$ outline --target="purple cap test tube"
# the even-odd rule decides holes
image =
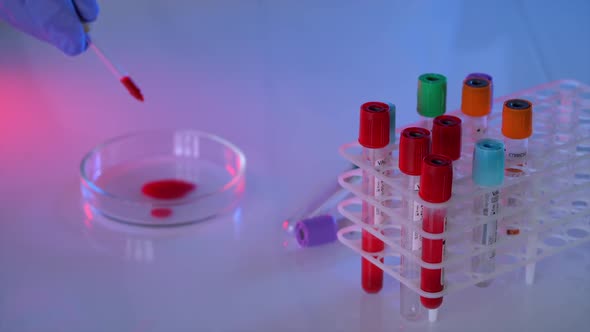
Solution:
[[[302,247],[308,247],[320,245],[335,241],[337,237],[337,225],[333,215],[321,215],[318,216],[299,221],[295,227],[295,236],[299,245]]]

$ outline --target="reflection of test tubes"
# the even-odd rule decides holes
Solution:
[[[445,155],[431,154],[424,158],[421,171],[419,195],[421,199],[430,204],[423,206],[423,231],[432,234],[439,234],[443,233],[446,227],[446,208],[444,204],[451,198],[453,174],[452,160]],[[422,261],[429,263],[434,264],[443,263],[445,248],[445,239],[430,239],[422,237]],[[421,289],[426,292],[433,293],[441,292],[444,287],[444,276],[443,269],[432,269],[421,267],[420,283]],[[429,321],[435,321],[437,316],[437,310],[442,303],[443,298],[428,298],[420,296],[420,299],[423,306],[429,309],[428,314]]]
[[[505,175],[511,177],[517,177],[524,174],[522,170],[517,167],[526,166],[528,149],[528,139],[532,134],[532,106],[531,102],[521,99],[512,99],[504,102],[502,114],[502,133],[504,137],[505,149]],[[520,233],[519,228],[515,225],[508,224],[507,235],[516,235]],[[517,202],[516,197],[508,198],[507,206],[516,206]],[[522,188],[517,188],[513,194],[517,196],[523,194]]]
[[[437,154],[444,155],[450,158],[453,162],[453,166],[457,172],[459,166],[461,166],[460,162],[462,143],[462,120],[456,116],[448,115],[441,115],[434,119],[432,130],[432,153]]]
[[[447,80],[446,77],[440,74],[432,73],[427,73],[419,76],[418,82],[417,103],[417,111],[421,117],[420,123],[420,127],[430,130],[432,129],[432,123],[434,118],[445,113],[446,109]]]
[[[421,169],[423,160],[430,152],[430,133],[427,129],[415,127],[411,127],[403,130],[400,136],[399,151],[399,168],[401,172],[405,174],[405,187],[408,192],[413,192],[417,193],[419,189]],[[418,320],[422,315],[422,307],[418,294],[400,282],[400,314],[405,318],[409,320]],[[422,239],[418,232],[412,230],[407,226],[402,226],[401,233],[401,239],[403,248],[414,253],[416,257],[420,257],[420,251],[422,247]],[[402,204],[407,212],[407,218],[408,222],[417,227],[422,227],[422,205],[416,200],[404,198]],[[420,275],[420,265],[416,262],[402,255],[401,258],[401,275],[410,280],[418,280]]]
[[[387,176],[391,171],[381,169],[393,166],[392,153],[393,145],[390,145],[390,108],[387,104],[379,102],[369,102],[362,105],[360,113],[359,143],[363,147],[362,152],[363,159],[382,173]],[[375,293],[381,290],[383,283],[383,270],[366,259],[362,257],[362,288],[369,293]],[[362,178],[362,187],[365,194],[378,200],[390,195],[389,186],[363,169]],[[386,215],[376,206],[372,206],[363,200],[362,209],[362,221],[377,228],[386,221]],[[368,252],[377,253],[385,249],[383,242],[363,229],[362,236],[362,249]]]
[[[472,180],[476,186],[485,190],[483,194],[475,198],[474,203],[474,214],[492,218],[485,224],[476,227],[473,232],[473,240],[475,244],[486,246],[492,245],[496,242],[497,236],[497,218],[492,217],[499,214],[500,185],[501,187],[504,177],[504,145],[501,141],[494,139],[481,139],[475,144],[473,157]],[[489,274],[495,270],[495,250],[472,257],[472,272],[476,273]],[[476,284],[481,287],[487,287],[492,281],[491,279]]]
[[[489,80],[483,78],[473,77],[469,77],[464,80],[463,84],[461,108],[464,118],[463,133],[470,141],[474,142],[486,134],[488,123],[488,117],[491,111],[492,104],[491,89],[491,84]]]

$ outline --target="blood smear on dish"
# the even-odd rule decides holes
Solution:
[[[165,179],[156,181],[149,182],[143,185],[141,190],[143,194],[151,198],[162,200],[172,200],[184,197],[196,189],[196,185],[190,182],[176,179]],[[172,216],[172,209],[168,208],[154,208],[150,211],[152,216],[158,218],[166,218]]]
[[[172,214],[172,210],[168,208],[155,208],[151,210],[151,215],[156,218],[166,218],[171,216]]]
[[[155,199],[168,200],[178,199],[184,197],[195,189],[196,189],[196,185],[192,183],[186,181],[174,179],[167,179],[165,180],[161,180],[149,182],[143,185],[141,190],[143,194],[147,196]]]

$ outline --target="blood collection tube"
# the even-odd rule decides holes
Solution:
[[[336,205],[345,198],[350,195],[349,191],[343,188],[336,182],[331,186],[308,205],[303,208],[287,219],[282,222],[282,227],[287,233],[292,234],[295,232],[296,226],[300,221],[307,220],[326,215],[332,215],[336,214]],[[357,177],[352,179],[356,181]],[[353,169],[352,165],[349,169]]]
[[[492,104],[491,89],[491,82],[484,78],[468,76],[463,82],[461,109],[464,118],[463,135],[472,142],[474,142],[485,136],[488,124],[488,118],[491,111]]]
[[[490,82],[490,92],[491,90],[490,99],[490,104],[493,104],[493,77],[490,75],[486,73],[484,73],[474,72],[467,75],[466,79],[475,78],[479,78],[484,79]]]
[[[399,151],[399,169],[404,175],[405,187],[408,192],[419,192],[420,178],[423,160],[430,152],[430,131],[426,129],[417,127],[411,127],[403,130],[400,136]],[[400,282],[400,312],[401,316],[409,320],[418,320],[422,315],[422,307],[418,294]],[[402,247],[420,257],[420,251],[422,247],[422,240],[419,233],[406,226],[402,226],[401,235]],[[404,198],[402,204],[407,212],[407,220],[417,227],[422,227],[422,204],[411,198]],[[420,265],[416,262],[403,255],[401,257],[401,273],[403,277],[412,280],[419,280],[420,274]]]
[[[450,158],[453,162],[453,166],[457,172],[462,163],[460,163],[462,143],[462,120],[458,117],[450,115],[441,115],[434,119],[432,130],[432,153],[437,154],[444,155]]]
[[[526,100],[520,99],[511,99],[504,102],[502,114],[502,133],[504,137],[505,149],[505,175],[509,177],[517,177],[525,174],[519,167],[523,167],[527,164],[528,144],[528,138],[532,135],[533,119],[532,103]],[[507,206],[517,206],[516,196],[522,195],[524,188],[516,188],[512,190],[513,197],[508,197]],[[506,231],[507,235],[518,235],[520,231],[519,227],[515,225],[510,225],[518,223],[517,221],[511,222],[507,221],[508,227]]]
[[[317,246],[333,242],[337,239],[337,233],[338,229],[346,224],[345,219],[338,217],[337,204],[352,194],[347,189],[343,188],[336,182],[331,186],[308,205],[287,219],[282,222],[282,227],[286,232],[286,237],[280,240],[285,248],[291,248],[291,244],[295,242],[302,248]],[[348,183],[360,183],[360,177],[353,177],[348,179]],[[350,169],[358,168],[351,164]]]
[[[387,104],[380,102],[367,102],[361,106],[360,115],[359,142],[362,147],[362,158],[386,177],[391,171],[384,168],[391,167],[393,162],[392,153],[393,145],[390,145],[390,108]],[[377,293],[382,289],[383,281],[383,271],[366,259],[362,257],[362,288],[369,293]],[[364,193],[378,200],[390,195],[390,187],[365,170],[362,172],[362,186]],[[377,228],[385,222],[387,217],[377,206],[372,206],[366,202],[362,203],[362,221]],[[384,248],[383,242],[363,229],[362,236],[362,249],[367,252],[376,253],[381,252]]]
[[[420,126],[429,130],[432,130],[432,123],[434,118],[445,113],[446,108],[447,81],[446,77],[440,74],[432,73],[427,73],[419,76],[418,82],[417,103],[417,111],[421,117]]]
[[[422,165],[420,183],[419,195],[422,200],[429,203],[423,207],[423,231],[432,234],[439,234],[443,233],[446,227],[446,206],[442,203],[446,203],[451,197],[453,177],[453,171],[452,160],[447,156],[436,154],[430,154],[424,158]],[[443,262],[445,249],[445,239],[430,239],[422,237],[422,260],[427,263],[436,264]],[[431,269],[423,267],[421,269],[420,284],[423,291],[431,293],[436,293],[442,291],[444,287],[444,276],[443,269]],[[428,309],[428,317],[430,321],[435,321],[437,316],[437,310],[442,303],[443,298],[428,298],[420,296],[421,304]]]
[[[499,201],[500,197],[500,188],[504,179],[504,145],[502,141],[495,139],[484,138],[476,142],[473,155],[472,178],[474,184],[478,187],[484,189],[484,193],[474,199],[474,214],[491,218],[488,222],[475,228],[473,232],[473,240],[475,244],[485,246],[493,245],[496,241],[497,237],[497,225],[498,219],[493,217],[499,214],[500,205]],[[495,250],[472,257],[472,272],[476,273],[489,274],[495,270]],[[476,284],[481,287],[487,287],[492,281],[491,279]]]

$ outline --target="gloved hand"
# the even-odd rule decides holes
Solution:
[[[82,23],[96,21],[99,11],[99,7],[96,0],[0,0],[0,18],[6,21],[18,29],[39,39],[55,46],[66,54],[73,56],[84,52],[88,47],[88,40]]]

